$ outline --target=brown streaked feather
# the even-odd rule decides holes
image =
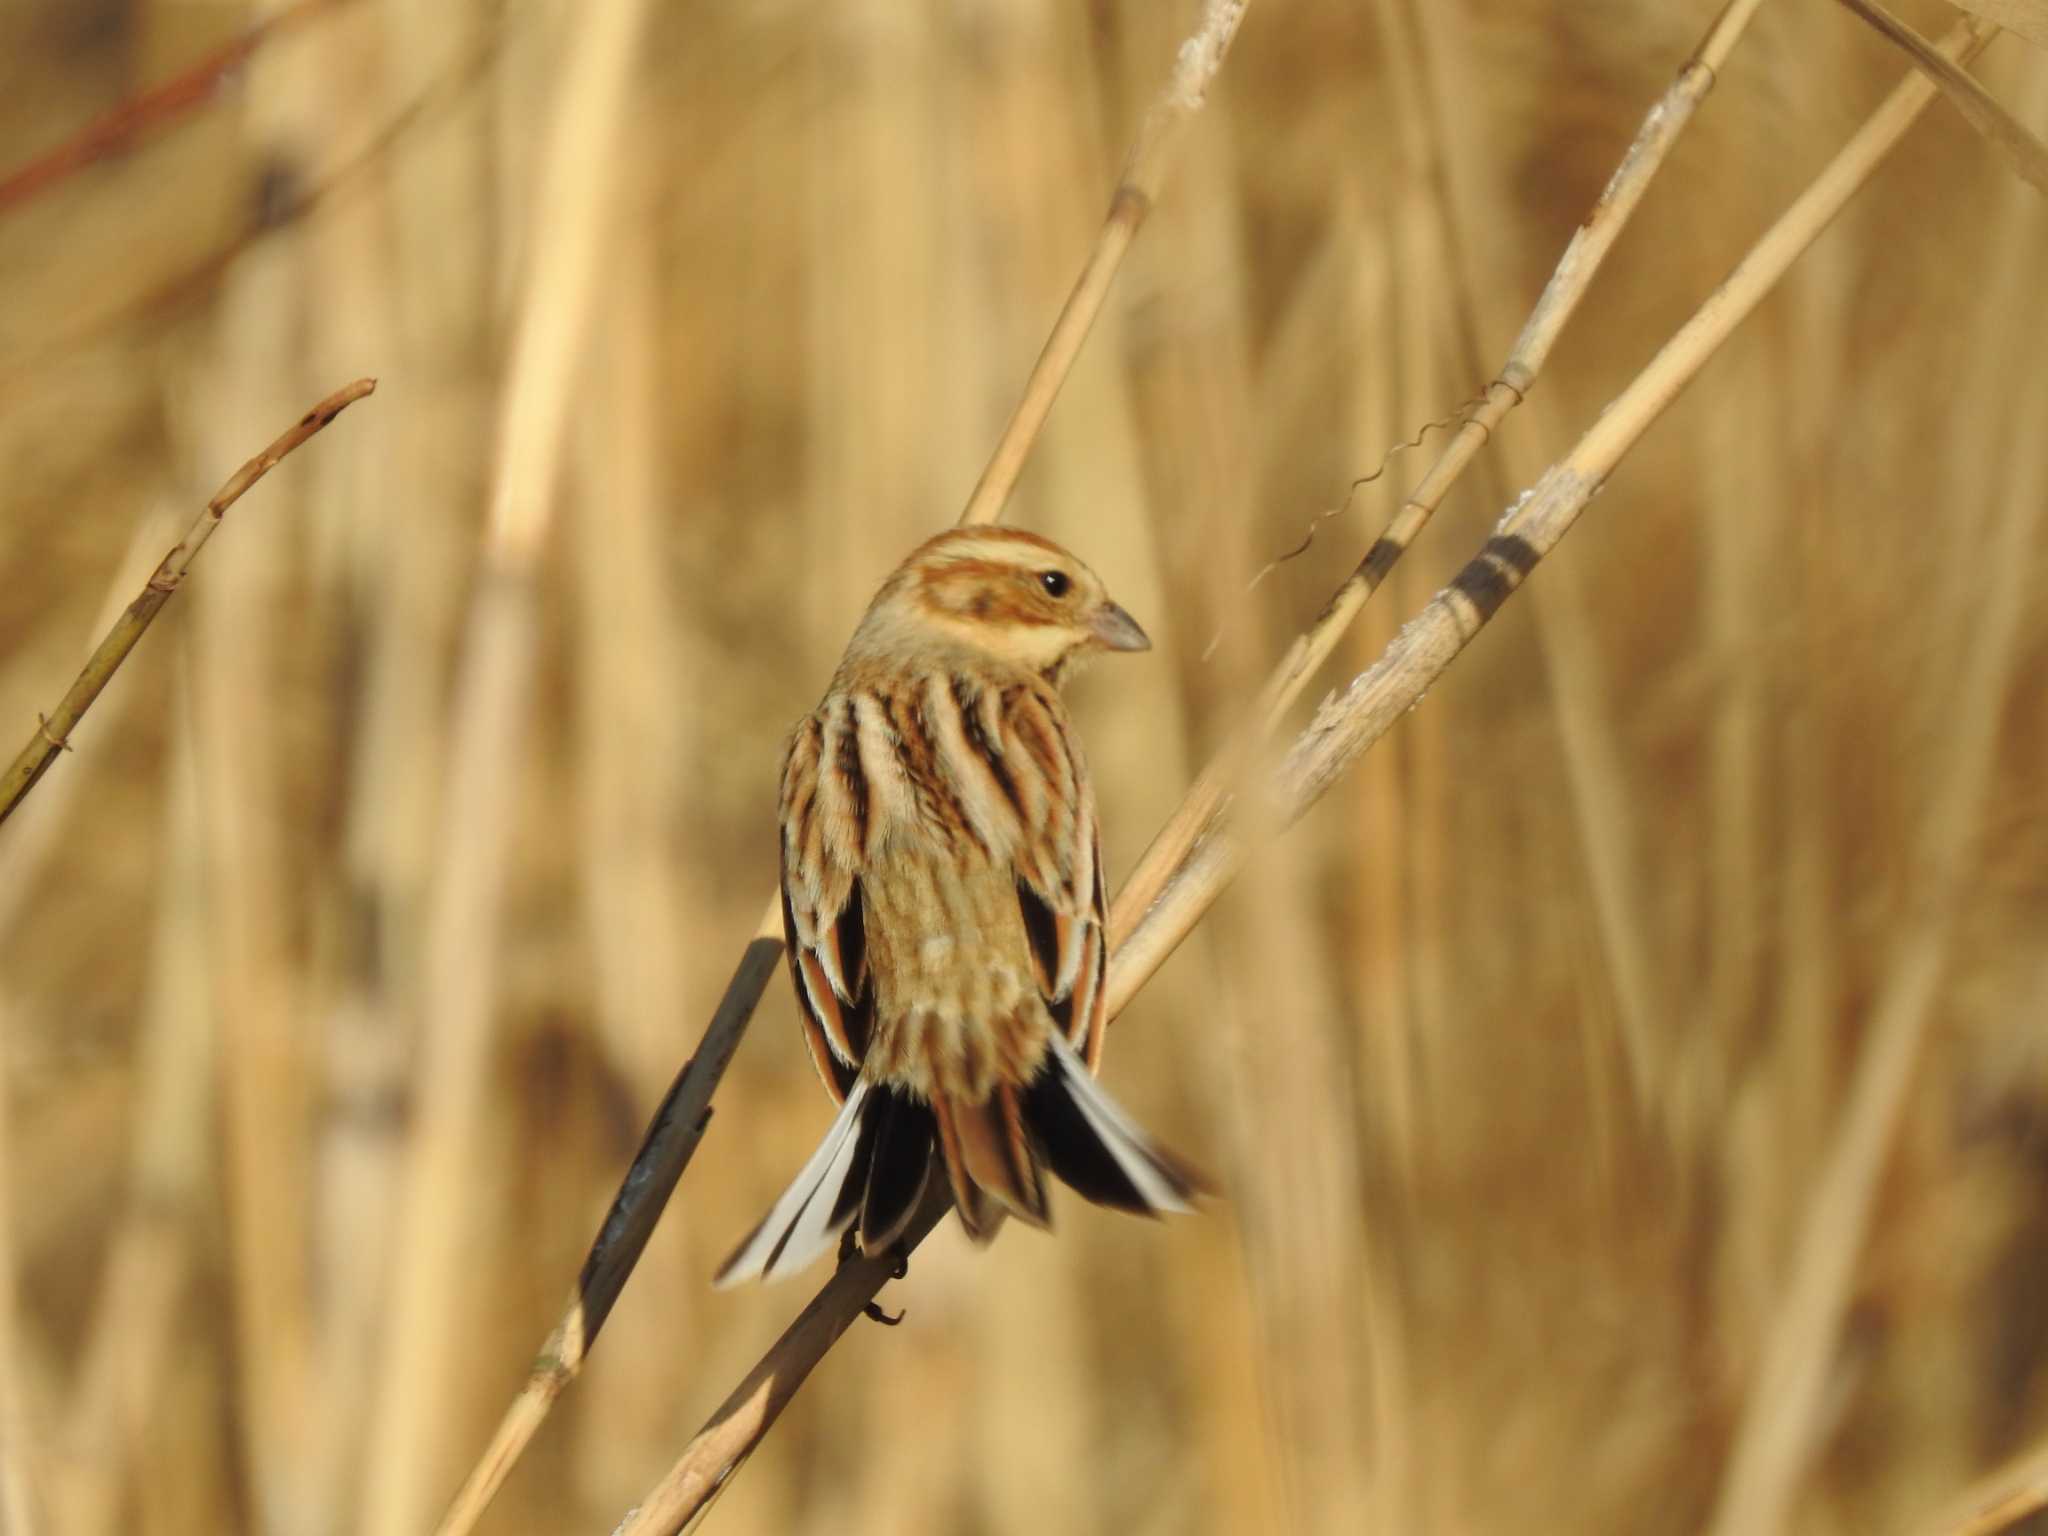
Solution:
[[[1107,988],[1106,983],[1107,958],[1106,951],[1107,909],[1099,837],[1093,839],[1094,870],[1091,931],[1082,975],[1076,979],[1073,1021],[1068,1033],[1091,1073],[1098,1072],[1106,1029]]]
[[[971,1240],[984,1241],[985,1225],[982,1203],[975,1186],[969,1175],[963,1152],[961,1133],[955,1113],[955,1102],[943,1094],[933,1098],[930,1105],[935,1124],[936,1140],[952,1191],[961,1226]]]
[[[1039,1227],[1048,1226],[1048,1211],[1042,1174],[1033,1155],[1017,1090],[1013,1085],[1002,1084],[989,1099],[979,1104],[952,1103],[948,1109],[955,1126],[967,1175],[976,1186],[996,1198],[1019,1217]]]
[[[834,1050],[831,1037],[816,1010],[804,973],[803,962],[807,952],[799,935],[786,883],[783,898],[784,927],[790,974],[799,1006],[799,1017],[806,1043],[820,1077],[836,1102],[843,1103],[858,1074],[858,1061],[843,1058]]]
[[[790,969],[806,1041],[821,1078],[836,1100],[843,1103],[865,1054],[875,997],[868,973],[860,887],[845,859],[843,825],[852,813],[849,786],[839,774],[845,743],[828,732],[823,709],[794,731],[785,762],[783,789],[782,891],[784,926]],[[864,778],[858,796],[866,803]]]
[[[846,816],[850,818],[852,834],[848,844],[850,853],[849,864],[857,868],[867,858],[873,810],[869,781],[861,750],[860,710],[857,695],[848,695],[845,700],[844,719],[836,723],[835,745],[831,766]]]
[[[817,951],[803,946],[797,952],[808,1007],[821,1028],[834,1055],[844,1061],[858,1063],[860,1056],[848,1034],[840,998],[827,979]]]
[[[996,743],[999,724],[992,726],[984,713],[984,702],[990,695],[985,691],[977,692],[973,684],[957,672],[948,678],[948,687],[961,720],[963,741],[971,764],[983,770],[1010,808],[1020,829],[1028,823],[1028,810],[1016,777]]]

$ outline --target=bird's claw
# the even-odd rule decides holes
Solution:
[[[893,1316],[887,1313],[877,1301],[871,1300],[863,1306],[863,1315],[884,1326],[895,1327],[903,1321],[906,1314],[900,1310]],[[849,1227],[842,1236],[838,1261],[841,1267],[863,1256],[854,1229]],[[888,1278],[895,1280],[906,1278],[908,1271],[908,1255],[898,1248]]]

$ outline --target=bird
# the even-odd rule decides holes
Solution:
[[[1107,1017],[1105,888],[1093,790],[1061,686],[1092,655],[1149,650],[1151,640],[1084,563],[1054,542],[1024,530],[974,526],[949,530],[918,546],[884,582],[858,624],[822,702],[792,730],[785,753],[779,806],[781,902],[789,968],[808,1051],[839,1112],[811,1159],[714,1277],[720,1287],[796,1273],[838,1240],[842,1252],[884,1253],[904,1235],[937,1168],[969,1237],[986,1243],[1004,1211],[1040,1228],[1050,1225],[1047,1173],[1090,1201],[1135,1213],[1185,1212],[1212,1186],[1196,1168],[1152,1139],[1097,1081]]]

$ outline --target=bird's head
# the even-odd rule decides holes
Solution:
[[[980,659],[1039,673],[1058,684],[1075,661],[1102,650],[1142,651],[1151,643],[1134,619],[1110,598],[1101,580],[1075,556],[1043,537],[1016,529],[977,527],[949,530],[921,545],[883,586],[856,634],[854,649],[889,652],[905,646],[968,651]]]

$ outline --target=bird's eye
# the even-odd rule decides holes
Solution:
[[[1056,599],[1063,598],[1070,589],[1071,583],[1069,577],[1063,572],[1055,569],[1041,572],[1037,578],[1047,594]]]

